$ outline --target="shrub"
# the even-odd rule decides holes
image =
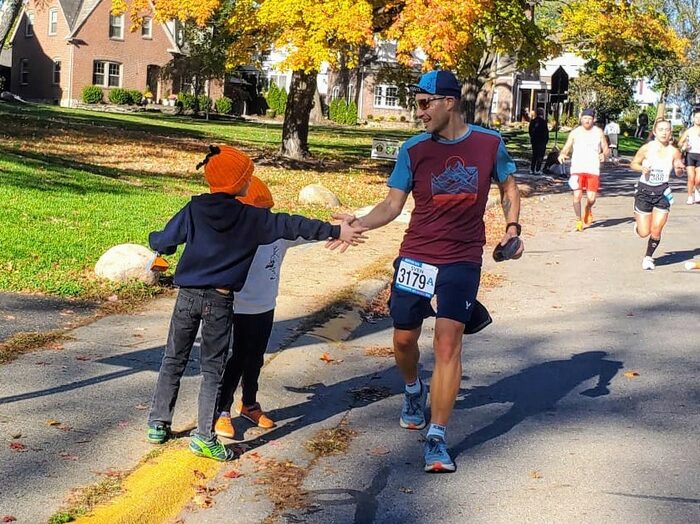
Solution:
[[[229,97],[223,96],[221,98],[217,99],[215,103],[216,111],[221,114],[231,114],[233,111],[233,101]]]
[[[274,109],[267,109],[265,113],[267,117],[271,118],[275,118],[277,113],[276,112]]]
[[[374,115],[372,114],[368,114],[366,119],[370,121],[374,119]]]
[[[280,89],[273,82],[265,95],[265,96],[269,109],[273,110],[278,114],[284,114],[286,107],[288,96],[285,88]]]
[[[129,94],[131,98],[131,103],[139,105],[143,102],[144,95],[141,91],[137,90],[129,90]]]
[[[193,95],[183,92],[177,93],[177,101],[183,110],[187,110],[196,111],[197,109],[197,98]]]
[[[354,101],[347,103],[344,99],[338,98],[331,101],[329,108],[329,119],[337,123],[347,125],[355,125],[357,122],[357,107]]]
[[[396,122],[397,120],[396,116],[392,115],[388,117],[388,121],[391,122]]]
[[[131,93],[127,90],[122,88],[114,88],[109,91],[108,97],[109,101],[115,104],[121,105],[128,104],[132,103]]]
[[[98,104],[103,102],[103,92],[101,88],[97,86],[93,85],[83,87],[81,94],[81,99],[83,103],[90,104]]]
[[[402,115],[401,115],[399,120],[401,121],[399,122],[406,122],[407,120],[406,116]]]
[[[211,108],[212,104],[212,99],[206,95],[199,95],[197,98],[197,110],[200,111],[206,111]]]

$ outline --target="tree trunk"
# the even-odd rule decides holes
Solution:
[[[317,84],[317,71],[308,73],[298,70],[293,72],[291,84],[283,123],[281,152],[284,156],[294,159],[302,159],[309,155],[308,143],[309,119]]]
[[[0,8],[0,48],[1,50],[4,46],[15,21],[22,8],[22,0],[6,0]]]

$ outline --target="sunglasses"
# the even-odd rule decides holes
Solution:
[[[437,97],[432,97],[424,99],[416,99],[416,105],[422,110],[427,110],[429,107],[432,101],[441,100],[449,97],[445,96],[435,96]]]

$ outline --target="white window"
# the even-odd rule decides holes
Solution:
[[[103,61],[95,61],[93,64],[93,84],[104,87],[117,87],[121,86],[121,64],[113,62]]]
[[[57,84],[56,85],[60,84],[61,72],[61,60],[59,59],[54,59],[53,64],[53,84]]]
[[[20,59],[20,81],[21,85],[28,85],[29,81],[29,59]]]
[[[270,75],[269,80],[270,78],[270,84],[274,83],[279,89],[286,88],[287,83],[287,79],[286,75],[276,75],[272,74],[274,75]]]
[[[27,12],[26,15],[25,36],[30,37],[34,36],[34,18],[35,16],[33,12]]]
[[[399,91],[397,86],[385,85],[377,85],[374,89],[374,107],[381,108],[400,108],[398,95]]]
[[[108,72],[108,87],[119,87],[121,84],[121,65],[117,63],[109,63]]]
[[[142,38],[147,39],[152,39],[152,17],[144,17],[141,29]]]
[[[49,16],[48,35],[57,35],[58,17],[58,11],[55,7],[49,10]]]
[[[124,39],[124,14],[116,16],[110,14],[109,25],[109,38],[114,39]]]

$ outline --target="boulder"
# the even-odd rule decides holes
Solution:
[[[158,280],[158,274],[150,270],[150,265],[154,257],[154,253],[144,246],[133,244],[120,244],[111,248],[103,254],[97,262],[95,268],[95,272],[97,276],[116,282],[123,282],[131,280],[137,280],[148,285],[154,285]]]
[[[320,205],[331,208],[339,207],[341,205],[339,200],[335,194],[321,184],[311,184],[302,188],[299,194],[299,203],[307,205]]]

